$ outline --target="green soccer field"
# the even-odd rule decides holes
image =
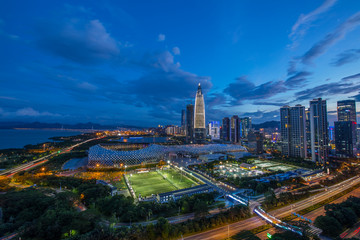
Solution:
[[[181,174],[176,171],[172,169],[164,170],[160,174],[156,172],[152,172],[132,174],[132,176],[128,175],[129,181],[137,196],[141,195],[143,197],[147,196],[151,196],[151,194],[155,194],[172,191],[185,188],[191,187],[197,185],[194,181],[184,176],[181,177]],[[164,178],[161,174],[165,176],[165,180]]]
[[[128,176],[130,183],[136,194],[138,197],[140,193],[142,197],[149,196],[152,194],[156,194],[166,192],[172,191],[176,190],[176,187],[171,184],[168,180],[164,179],[161,175],[156,172],[146,172],[148,173],[144,173],[132,174],[132,176]]]
[[[173,169],[166,169],[168,170],[164,170],[160,171],[163,175],[179,189],[187,188],[192,187],[198,185],[196,182],[187,177],[186,177],[185,173],[183,176],[180,172]]]

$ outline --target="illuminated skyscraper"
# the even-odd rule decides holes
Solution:
[[[186,126],[185,128],[186,124],[186,116],[184,108],[181,112],[181,134],[185,134],[186,130],[185,131]]]
[[[356,122],[356,107],[355,100],[341,100],[343,101],[339,101],[338,100],[337,105],[338,121],[342,122],[343,121],[349,121]]]
[[[341,101],[337,101],[337,105],[338,120],[335,124],[335,139],[336,153],[342,156],[353,157],[356,152],[357,133],[356,112],[356,105],[354,100],[345,100]]]
[[[201,87],[200,83],[199,82],[198,88],[195,99],[194,119],[194,131],[195,141],[197,142],[201,142],[205,141],[206,137],[206,133],[205,114],[205,107],[204,98]]]
[[[194,105],[192,104],[188,104],[186,107],[186,121],[185,126],[186,140],[188,143],[193,142],[194,134]]]
[[[338,121],[336,122],[335,123],[335,139],[336,153],[341,156],[349,157],[353,157],[355,155],[356,151],[356,143],[357,139],[356,132],[357,125],[356,122],[352,121]]]
[[[306,131],[306,123],[305,106],[297,105],[294,107],[285,106],[280,108],[281,124],[281,135],[282,141],[281,145],[282,149],[282,154],[286,156],[298,157],[305,158],[307,150]]]
[[[238,116],[236,115],[235,115],[231,117],[230,124],[230,141],[234,143],[236,143],[240,142],[240,120]]]
[[[211,121],[210,123],[209,121],[208,127],[209,135],[210,135],[212,140],[216,140],[220,139],[220,125],[218,121]]]
[[[222,123],[222,139],[225,141],[230,141],[230,119],[228,117],[224,117],[226,118],[223,118]]]
[[[323,100],[320,98],[310,101],[310,114],[311,142],[311,146],[312,160],[324,165],[325,165],[328,159],[328,130],[327,111],[327,107],[326,100]]]
[[[243,117],[245,118],[240,118],[240,137],[243,138],[247,138],[248,134],[248,133],[252,127],[251,118],[252,117]]]

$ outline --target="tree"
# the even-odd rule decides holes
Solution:
[[[265,203],[267,205],[272,206],[277,205],[277,201],[278,201],[274,192],[271,188],[269,191],[268,191],[264,194],[265,198],[264,204]]]
[[[169,235],[171,225],[170,227],[170,225],[167,219],[166,219],[162,217],[158,219],[156,226],[158,232],[162,237],[163,239],[167,239]]]
[[[317,217],[314,223],[316,227],[317,227],[323,230],[323,234],[332,237],[337,237],[342,231],[342,226],[338,221],[336,218],[327,216],[321,216]]]
[[[301,236],[298,234],[291,231],[286,231],[282,233],[276,233],[273,235],[272,235],[271,239],[280,240],[295,240],[293,239],[300,240],[308,240],[309,238],[305,236]]]
[[[256,187],[256,192],[261,193],[263,193],[267,191],[269,187],[269,185],[265,183],[259,183]]]
[[[209,213],[208,210],[209,212],[209,207],[207,203],[206,202],[201,200],[197,200],[194,205],[193,209],[195,213],[195,215],[201,217],[205,216]]]
[[[154,226],[153,224],[149,224],[148,226],[147,224],[146,231],[146,235],[149,240],[153,240],[156,239]]]

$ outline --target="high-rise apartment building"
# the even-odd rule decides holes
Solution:
[[[310,118],[310,108],[306,108],[305,110],[306,120],[306,133],[307,149],[307,157],[311,156],[311,135]]]
[[[282,154],[286,156],[306,158],[307,154],[306,128],[306,118],[305,107],[300,105],[296,105],[295,107],[283,106],[285,107],[280,108],[281,130],[281,136],[282,140],[281,144],[282,150]]]
[[[356,105],[355,100],[343,100],[337,102],[337,107],[338,121],[349,121],[356,122]]]
[[[193,142],[194,134],[194,105],[192,104],[188,104],[186,107],[186,129],[186,142],[191,143],[189,142]]]
[[[328,158],[328,130],[327,111],[327,107],[326,100],[321,100],[323,99],[319,98],[310,101],[310,115],[311,151],[312,160],[324,165],[326,165]]]
[[[282,155],[285,156],[289,156],[290,154],[290,107],[288,106],[282,106],[284,107],[280,108],[280,123],[281,143],[281,147]]]
[[[201,87],[200,83],[199,82],[198,88],[195,99],[194,119],[194,137],[196,142],[202,142],[206,140],[206,135],[205,116],[205,107],[204,98]]]
[[[223,118],[222,123],[222,128],[221,132],[222,136],[221,135],[222,139],[222,140],[226,141],[230,141],[230,119],[228,117],[224,117],[226,118]]]

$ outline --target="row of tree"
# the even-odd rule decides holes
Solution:
[[[138,225],[134,225],[130,228],[126,227],[118,228],[113,228],[104,226],[100,226],[87,234],[75,236],[71,240],[100,239],[117,239],[121,240],[126,239],[136,240],[175,239],[188,234],[206,230],[217,227],[249,217],[251,215],[249,209],[245,206],[237,206],[228,210],[208,218],[204,217],[193,220],[188,220],[187,222],[176,224],[171,224],[164,218],[159,218],[156,224],[150,224],[146,226]]]
[[[323,234],[332,237],[338,237],[339,235],[344,229],[352,227],[360,218],[360,198],[353,197],[349,197],[346,201],[338,204],[329,204],[325,206],[325,216],[321,216],[317,217],[314,223],[319,228],[323,230]]]
[[[265,199],[262,205],[265,209],[269,210],[273,208],[289,204],[298,200],[308,198],[311,194],[307,191],[293,193],[289,192],[281,192],[278,197],[276,195],[272,189],[270,189],[264,194],[265,198]]]
[[[194,212],[198,216],[204,216],[208,214],[209,208],[212,205],[217,194],[215,191],[211,193],[206,193],[189,196],[184,197],[178,201],[172,201],[162,204],[154,202],[141,202],[134,204],[133,198],[120,195],[99,199],[96,203],[96,208],[103,214],[108,217],[114,216],[117,222],[131,222],[144,221],[155,218],[162,217],[169,217],[174,215]]]

